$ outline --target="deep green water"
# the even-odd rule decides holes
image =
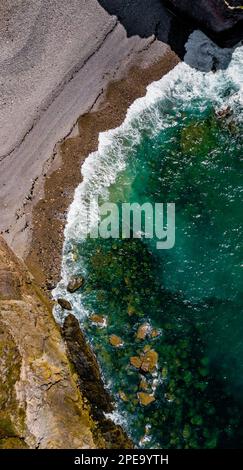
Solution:
[[[70,237],[65,250],[76,253],[75,270],[85,273],[85,287],[75,299],[75,308],[78,316],[80,310],[88,312],[87,317],[81,320],[100,362],[106,383],[116,399],[118,410],[135,442],[145,447],[174,448],[190,448],[243,447],[243,311],[242,270],[242,160],[243,153],[242,126],[239,117],[241,109],[237,100],[231,119],[217,119],[214,108],[238,95],[238,88],[233,79],[219,74],[218,79],[220,86],[215,100],[208,96],[205,82],[201,84],[200,93],[193,93],[185,100],[186,83],[180,93],[158,100],[155,109],[144,110],[140,121],[134,120],[132,126],[138,130],[140,139],[133,140],[133,133],[119,133],[119,145],[127,155],[126,162],[108,189],[105,199],[119,204],[123,202],[174,202],[176,206],[176,242],[173,249],[159,251],[152,240],[84,240]],[[147,407],[140,406],[137,395],[142,374],[130,364],[130,356],[139,356],[145,346],[149,346],[159,354],[158,370],[153,374],[144,374],[148,383],[148,393],[154,393],[155,401]],[[137,328],[146,322],[159,332],[158,337],[136,340]],[[107,317],[107,326],[102,329],[91,323],[89,316],[94,313]],[[108,339],[111,334],[119,335],[125,343],[119,350],[111,346]],[[155,129],[152,118],[156,114],[156,120],[166,124]],[[119,396],[121,390],[129,401],[123,401]],[[140,443],[146,431],[147,439]]]

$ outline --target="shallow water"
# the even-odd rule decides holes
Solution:
[[[131,108],[121,128],[102,135],[98,152],[90,156],[83,167],[84,182],[77,189],[74,202],[70,209],[64,250],[63,279],[55,295],[64,293],[68,277],[74,273],[82,273],[86,280],[83,290],[69,297],[100,362],[106,383],[115,397],[119,414],[136,444],[144,447],[185,448],[243,447],[243,349],[242,240],[242,87],[243,49],[237,48],[228,68],[215,74],[199,72],[182,63],[160,81],[150,86],[146,98],[137,101]],[[103,200],[119,203],[125,202],[174,202],[176,206],[176,242],[173,250],[156,250],[154,240],[85,239],[83,231],[85,207],[90,196],[96,194]],[[142,373],[130,364],[130,357],[143,355],[144,348],[158,352],[158,366],[153,372]],[[146,407],[139,403],[138,394],[143,386],[145,394],[153,395],[155,400]],[[138,328],[145,323],[150,324],[150,332],[144,340],[136,339]],[[107,326],[101,329],[90,320],[93,313],[106,317]],[[214,111],[228,106],[232,109],[230,118],[218,119]],[[111,334],[119,335],[124,343],[123,347],[115,348],[108,342]]]

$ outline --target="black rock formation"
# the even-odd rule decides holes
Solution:
[[[243,0],[98,0],[102,7],[107,10],[110,14],[116,15],[127,31],[128,36],[137,35],[141,37],[148,37],[154,34],[158,39],[170,45],[172,49],[183,59],[185,52],[184,47],[190,33],[196,29],[201,29],[221,47],[231,47],[237,44],[243,37],[243,9],[232,10],[227,4],[238,8]]]
[[[168,7],[172,6],[174,11],[178,16],[182,16],[183,19],[195,21],[195,25],[199,26],[215,39],[218,43],[226,46],[235,45],[243,36],[243,0],[166,0],[162,3],[167,3]]]

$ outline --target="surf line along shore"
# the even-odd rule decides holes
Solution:
[[[169,458],[168,454],[153,454],[149,455],[145,453],[138,454],[134,453],[119,453],[119,450],[118,454],[112,452],[111,456],[88,456],[82,453],[81,456],[75,456],[74,461],[74,465],[92,465],[99,466],[102,468],[106,468],[108,464],[127,465],[131,464],[134,465],[164,465],[162,464],[169,465]]]

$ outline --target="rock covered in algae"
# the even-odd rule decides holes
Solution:
[[[78,382],[84,395],[88,400],[88,405],[91,411],[92,416],[96,422],[95,432],[98,438],[98,444],[99,448],[131,448],[134,446],[122,428],[106,417],[105,413],[111,413],[114,409],[112,398],[104,387],[103,382],[96,357],[86,341],[84,332],[80,328],[77,318],[70,313],[65,319],[63,327],[63,334],[66,342],[69,358],[78,376]]]
[[[151,337],[154,338],[158,338],[156,337],[160,336],[161,333],[160,332],[158,329],[153,329],[151,333]]]
[[[112,346],[116,348],[119,348],[123,346],[124,344],[123,340],[118,336],[113,334],[109,337],[109,341]]]
[[[120,390],[119,392],[119,396],[122,401],[127,402],[130,400],[128,398],[124,391]]]
[[[138,397],[139,401],[142,406],[147,406],[154,402],[155,400],[155,398],[153,394],[149,394],[144,392],[138,392]]]
[[[142,358],[141,369],[142,371],[152,373],[157,368],[158,362],[158,353],[154,350],[150,350],[143,354]]]
[[[150,349],[149,345],[148,347],[145,347],[143,352],[138,356],[132,356],[130,359],[130,364],[137,369],[139,369],[144,372],[147,373],[153,373],[156,369],[158,365],[158,353],[154,350]]]

